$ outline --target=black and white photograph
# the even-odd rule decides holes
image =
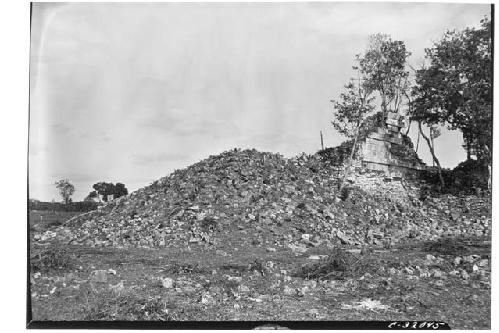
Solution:
[[[193,2],[25,3],[30,9],[29,72],[29,135],[27,151],[27,328],[61,328],[418,329],[491,330],[495,322],[492,266],[498,275],[498,254],[492,251],[499,223],[492,215],[494,194],[498,189],[494,160],[499,145],[494,140],[494,60],[497,4],[485,2],[390,2]]]

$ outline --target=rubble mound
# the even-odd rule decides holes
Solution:
[[[450,237],[460,235],[484,236],[491,234],[491,216],[488,199],[471,196],[459,198],[451,196],[427,198],[423,202],[416,199],[399,201],[385,194],[383,182],[378,185],[378,193],[363,190],[363,185],[352,181],[344,201],[337,196],[338,174],[320,155],[302,155],[288,159],[273,153],[234,149],[203,160],[182,170],[178,170],[146,187],[108,203],[97,210],[80,215],[43,234],[35,235],[35,240],[41,242],[54,240],[89,246],[140,247],[159,247],[197,245],[214,246],[221,249],[249,246],[260,246],[273,253],[278,248],[286,247],[297,253],[306,252],[308,247],[343,244],[354,245],[374,244],[383,245],[414,239],[433,240],[445,235]],[[387,192],[394,191],[388,186]]]

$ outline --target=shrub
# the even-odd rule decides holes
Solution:
[[[172,274],[193,274],[206,273],[206,270],[201,267],[197,264],[191,265],[193,264],[183,264],[176,262],[172,262],[165,268],[165,272]]]
[[[455,187],[461,188],[465,191],[468,191],[474,193],[476,188],[481,189],[488,189],[488,171],[487,167],[483,162],[476,160],[469,160],[461,163],[451,171]]]
[[[321,157],[323,161],[334,167],[342,167],[349,157],[352,148],[353,140],[349,140],[341,143],[339,146],[331,148],[326,148],[317,152],[317,154]]]
[[[173,307],[170,303],[160,296],[149,297],[133,294],[117,294],[109,290],[88,290],[84,296],[83,308],[84,312],[84,320],[88,321],[103,320],[120,320],[135,321],[139,320],[148,321],[166,321],[173,320],[169,312]]]
[[[463,194],[477,194],[479,190],[488,190],[488,169],[483,162],[475,160],[469,160],[461,163],[452,170],[447,169],[443,169],[442,172],[445,184],[445,188],[441,190],[444,193],[449,193],[454,195]],[[431,190],[435,192],[437,189],[439,182],[438,172],[436,167],[432,168],[432,167],[421,173],[421,178],[431,185]]]
[[[62,270],[66,270],[70,269],[74,267],[74,258],[64,249],[52,247],[38,251],[31,256],[30,261],[30,266],[32,271],[39,271]]]
[[[211,217],[206,217],[202,220],[201,224],[201,228],[206,232],[213,231],[216,229],[218,225],[217,220]]]
[[[347,187],[343,187],[341,192],[340,194],[340,198],[342,201],[346,201],[349,197],[350,191],[351,193],[351,188]]]
[[[438,253],[446,255],[462,255],[468,251],[468,247],[464,243],[464,242],[458,239],[442,238],[435,241],[430,241],[424,244],[423,249],[424,251]]]
[[[362,268],[360,264],[360,258],[359,258],[352,254],[339,248],[334,248],[327,258],[322,260],[318,263],[310,265],[302,266],[292,274],[292,276],[310,279],[315,279],[328,278],[330,277],[342,279],[347,276],[351,276],[359,273]]]

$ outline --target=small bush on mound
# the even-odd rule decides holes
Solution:
[[[435,241],[430,241],[424,244],[423,249],[424,251],[438,253],[446,255],[462,255],[468,251],[468,247],[462,241],[458,239],[446,238],[442,238]]]
[[[331,148],[326,148],[317,152],[317,154],[321,157],[323,161],[329,164],[331,166],[341,168],[348,159],[352,148],[353,140],[342,142],[339,146]]]
[[[318,279],[331,278],[342,279],[346,277],[355,275],[359,273],[361,268],[359,264],[361,259],[352,254],[339,248],[334,248],[328,257],[315,264],[303,266],[293,273],[292,276],[310,279]]]
[[[474,160],[470,159],[472,160],[465,161],[461,163],[451,171],[455,187],[460,189],[465,192],[471,193],[475,194],[476,189],[480,189],[485,190],[488,188],[488,169],[486,165],[481,161]]]
[[[340,194],[340,198],[342,201],[346,201],[349,197],[350,193],[351,193],[352,189],[348,187],[344,187],[341,192]]]
[[[478,194],[478,192],[488,190],[488,169],[482,161],[473,160],[469,160],[461,163],[452,170],[446,169],[442,169],[442,174],[446,188],[441,189],[441,193],[447,193],[455,195],[466,194]],[[421,173],[421,179],[426,181],[430,187],[431,191],[435,196],[439,195],[438,191],[439,185],[439,176],[437,167],[432,167]]]
[[[39,271],[62,270],[66,270],[70,269],[74,267],[74,258],[70,255],[65,250],[55,247],[51,247],[46,249],[41,250],[31,256],[30,261],[30,266],[32,271]]]
[[[217,220],[216,220],[212,218],[204,218],[201,223],[201,227],[204,231],[208,232],[209,231],[214,231],[218,226]]]

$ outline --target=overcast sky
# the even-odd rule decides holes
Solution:
[[[42,200],[60,199],[53,184],[58,179],[69,178],[76,187],[74,200],[82,200],[97,181],[123,182],[131,190],[136,190],[173,171],[225,150],[236,147],[278,152],[288,157],[303,153],[314,153],[320,148],[319,131],[323,130],[326,146],[336,146],[344,140],[330,125],[333,110],[330,100],[336,98],[350,77],[354,56],[364,50],[370,34],[381,32],[403,41],[412,55],[409,62],[417,68],[422,63],[424,50],[441,37],[446,29],[462,29],[468,26],[478,26],[480,19],[489,15],[490,5],[393,3],[334,3],[214,4],[67,4],[33,3],[31,35],[30,95],[30,197]],[[437,155],[445,167],[453,167],[465,159],[460,133],[445,132],[436,142]],[[424,160],[431,163],[422,141],[418,152]],[[417,131],[411,131],[415,143]]]

